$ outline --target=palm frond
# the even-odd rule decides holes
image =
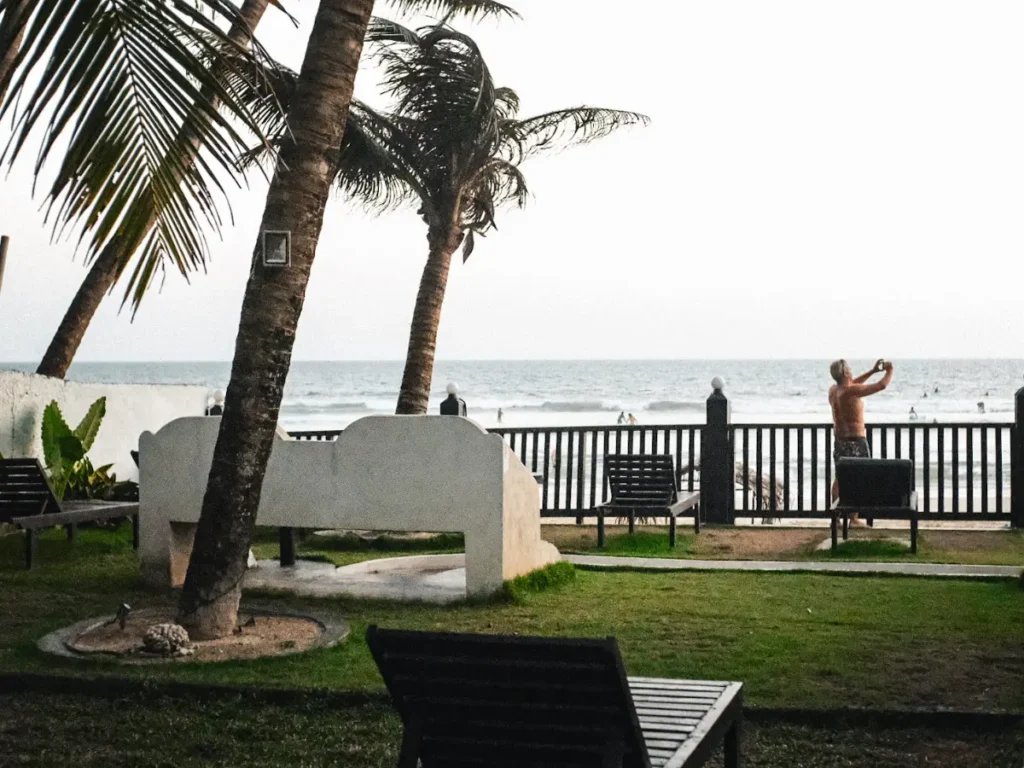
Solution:
[[[647,116],[634,112],[582,106],[574,108],[554,111],[521,120],[505,120],[501,127],[503,150],[510,162],[517,163],[540,152],[563,149],[571,146],[583,144],[604,137],[621,128],[637,125],[647,125],[651,122]]]
[[[232,79],[222,76],[250,56],[245,47],[221,28],[226,20],[237,33],[240,24],[248,43],[248,29],[230,0],[26,0],[30,7],[24,47],[18,53],[9,97],[0,108],[0,116],[14,112],[14,131],[1,159],[15,163],[38,128],[42,134],[34,168],[37,181],[47,163],[60,157],[55,181],[47,192],[47,217],[53,216],[55,236],[69,227],[80,227],[80,244],[88,239],[87,262],[116,238],[130,254],[140,249],[140,260],[129,287],[135,308],[154,275],[168,261],[183,273],[206,266],[207,251],[203,223],[218,231],[222,221],[218,199],[231,211],[223,188],[224,178],[239,182],[234,160],[246,143],[241,132],[247,128],[262,139],[261,119],[243,103],[239,74]],[[252,59],[262,71],[269,59],[256,44]],[[13,0],[1,0],[3,11]]]
[[[458,16],[474,19],[493,18],[503,18],[520,19],[520,15],[511,7],[495,0],[391,0],[391,4],[398,9],[407,12],[435,16],[441,18],[445,21]]]
[[[406,155],[412,148],[408,146],[407,135],[403,132],[399,121],[376,112],[361,102],[354,101],[350,108],[349,119],[339,152],[337,185],[342,194],[361,203],[371,211],[381,213],[411,202],[419,197],[419,183]]]

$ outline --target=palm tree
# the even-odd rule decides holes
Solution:
[[[267,196],[261,231],[290,231],[291,261],[285,268],[264,265],[260,257],[262,240],[257,238],[249,280],[245,292],[230,379],[209,479],[177,616],[195,640],[225,636],[235,630],[242,579],[276,427],[295,336],[326,205],[335,176],[364,39],[373,9],[373,0],[320,0],[304,59],[288,108],[288,133],[280,144],[280,155]],[[404,0],[403,5],[417,10],[457,12],[472,15],[511,15],[509,8],[491,0]]]
[[[404,372],[396,411],[400,414],[425,414],[428,405],[439,322],[452,256],[461,246],[464,263],[473,252],[476,237],[496,228],[496,210],[504,204],[525,205],[528,195],[527,182],[519,167],[524,160],[542,152],[593,141],[625,126],[648,123],[647,117],[633,112],[582,106],[520,119],[518,95],[510,88],[496,87],[481,52],[472,38],[441,23],[415,32],[390,22],[374,21],[367,40],[378,43],[385,91],[397,101],[392,114],[379,113],[359,104],[354,110],[340,154],[338,183],[345,194],[381,211],[408,202],[415,203],[427,227],[428,254],[415,304]]]

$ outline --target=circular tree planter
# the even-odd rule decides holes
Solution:
[[[284,612],[243,605],[239,611],[240,626],[232,636],[216,640],[193,643],[189,655],[167,656],[148,653],[142,649],[142,637],[151,625],[174,622],[174,607],[165,607],[144,609],[128,613],[124,629],[110,616],[87,619],[51,633],[39,640],[37,646],[42,651],[62,657],[83,660],[105,659],[130,664],[209,662],[258,659],[300,653],[318,648],[331,647],[345,639],[350,631],[347,622],[335,617]]]

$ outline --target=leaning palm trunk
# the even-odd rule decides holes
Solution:
[[[437,336],[452,256],[463,240],[460,230],[454,227],[446,232],[432,227],[428,235],[430,250],[427,262],[422,275],[413,315],[406,361],[396,410],[397,414],[425,414],[428,408],[435,356]]]
[[[54,335],[37,369],[38,374],[58,378],[64,377],[103,298],[111,290],[139,243],[125,243],[115,237],[104,246],[94,261]],[[245,0],[239,11],[239,17],[227,34],[231,42],[242,47],[247,47],[271,0]],[[193,168],[202,145],[202,136],[184,127],[175,143],[186,143],[190,148],[190,154],[173,172],[179,181]],[[139,242],[143,241],[157,223],[157,211],[150,209],[142,237]],[[220,100],[210,88],[203,88],[202,95],[216,107]]]
[[[297,326],[335,170],[334,160],[346,123],[365,33],[373,8],[373,0],[321,0],[289,112],[290,140],[285,142],[268,194],[260,231],[291,231],[291,264],[286,267],[264,267],[258,239],[243,304],[230,381],[192,554],[179,607],[179,620],[195,640],[227,636],[236,628],[240,588],[276,427]]]

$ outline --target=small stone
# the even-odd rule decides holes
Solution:
[[[143,638],[143,650],[150,653],[166,656],[183,656],[191,654],[194,650],[187,632],[182,626],[171,623],[160,623],[148,628]]]

